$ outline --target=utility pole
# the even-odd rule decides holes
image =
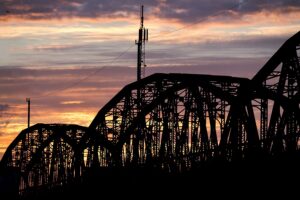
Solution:
[[[26,102],[28,103],[28,129],[30,126],[30,98],[26,98]]]
[[[144,26],[143,5],[141,6],[140,15],[140,26],[138,34],[138,41],[136,41],[137,49],[137,79],[138,81],[141,80],[142,74],[142,64],[143,66],[143,76],[145,76],[145,66],[146,68],[145,59],[145,42],[148,41],[148,29],[145,29]]]

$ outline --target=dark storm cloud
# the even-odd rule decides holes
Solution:
[[[205,20],[210,16],[235,16],[264,10],[269,11],[278,11],[287,12],[294,8],[299,9],[300,5],[300,0],[212,0],[188,0],[184,1],[180,0],[159,0],[147,1],[125,0],[120,1],[106,0],[32,0],[5,0],[0,3],[1,8],[0,15],[17,15],[25,18],[34,19],[60,18],[65,17],[85,17],[89,18],[100,17],[121,17],[125,18],[131,15],[137,15],[138,13],[140,4],[144,4],[146,8],[147,13],[163,18],[177,19],[188,22],[198,20]],[[235,15],[231,12],[234,11]]]

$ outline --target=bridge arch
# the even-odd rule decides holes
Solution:
[[[260,97],[256,99],[258,103],[257,105],[260,111],[260,136],[262,144],[265,150],[274,154],[286,151],[295,151],[299,149],[300,121],[300,71],[300,32],[298,32],[284,43],[253,78],[251,82],[254,92]],[[267,93],[269,97],[265,97]]]
[[[219,155],[223,135],[229,135],[230,129],[225,127],[229,127],[230,119],[240,119],[241,115],[235,116],[231,116],[231,106],[235,107],[242,104],[238,100],[241,86],[249,84],[249,80],[247,79],[224,76],[196,75],[188,74],[156,74],[149,77],[143,82],[137,82],[127,86],[100,111],[90,126],[90,128],[103,135],[115,144],[115,148],[119,151],[118,159],[122,161],[121,165],[125,166],[133,164],[143,165],[152,164],[159,161],[159,167],[166,168],[160,163],[167,163],[167,168],[174,168],[169,165],[175,165],[176,170],[179,169],[190,168],[192,164],[190,160],[201,162]],[[255,133],[248,133],[254,129],[246,123],[246,119],[242,119],[245,127],[242,134],[246,137],[237,142],[241,144],[249,140],[253,142],[258,139]],[[228,139],[224,139],[223,146],[233,146],[233,136]],[[161,90],[152,90],[153,85]],[[241,111],[246,114],[247,108]],[[140,99],[137,97],[140,91]],[[175,159],[177,163],[171,163]]]
[[[49,189],[58,185],[60,186],[81,178],[87,169],[88,169],[92,166],[93,156],[89,154],[91,153],[95,147],[91,145],[96,141],[101,144],[101,148],[97,149],[100,157],[98,157],[98,167],[107,167],[111,161],[106,160],[107,156],[103,157],[103,153],[109,154],[109,144],[107,144],[97,137],[93,137],[93,132],[89,131],[87,127],[75,125],[55,124],[37,124],[22,131],[8,148],[2,159],[1,164],[6,167],[15,169],[15,171],[19,172],[18,176],[19,188],[20,193],[27,192],[34,188],[44,187]]]

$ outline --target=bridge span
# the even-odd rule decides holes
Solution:
[[[53,124],[37,124],[22,131],[11,144],[8,148],[1,161],[1,167],[14,175],[15,191],[22,196],[38,190],[48,190],[83,181],[87,177],[91,178],[96,174],[104,178],[102,173],[112,175],[116,173],[132,174],[147,173],[165,176],[187,174],[199,174],[200,169],[217,169],[237,162],[237,166],[255,163],[261,163],[283,161],[297,166],[300,162],[299,145],[300,125],[300,31],[284,43],[279,49],[252,79],[235,77],[191,74],[155,74],[126,86],[101,109],[88,128],[77,125]]]

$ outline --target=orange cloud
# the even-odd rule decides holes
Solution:
[[[84,103],[84,101],[64,101],[62,102],[61,103],[61,104],[66,105],[78,105]]]

